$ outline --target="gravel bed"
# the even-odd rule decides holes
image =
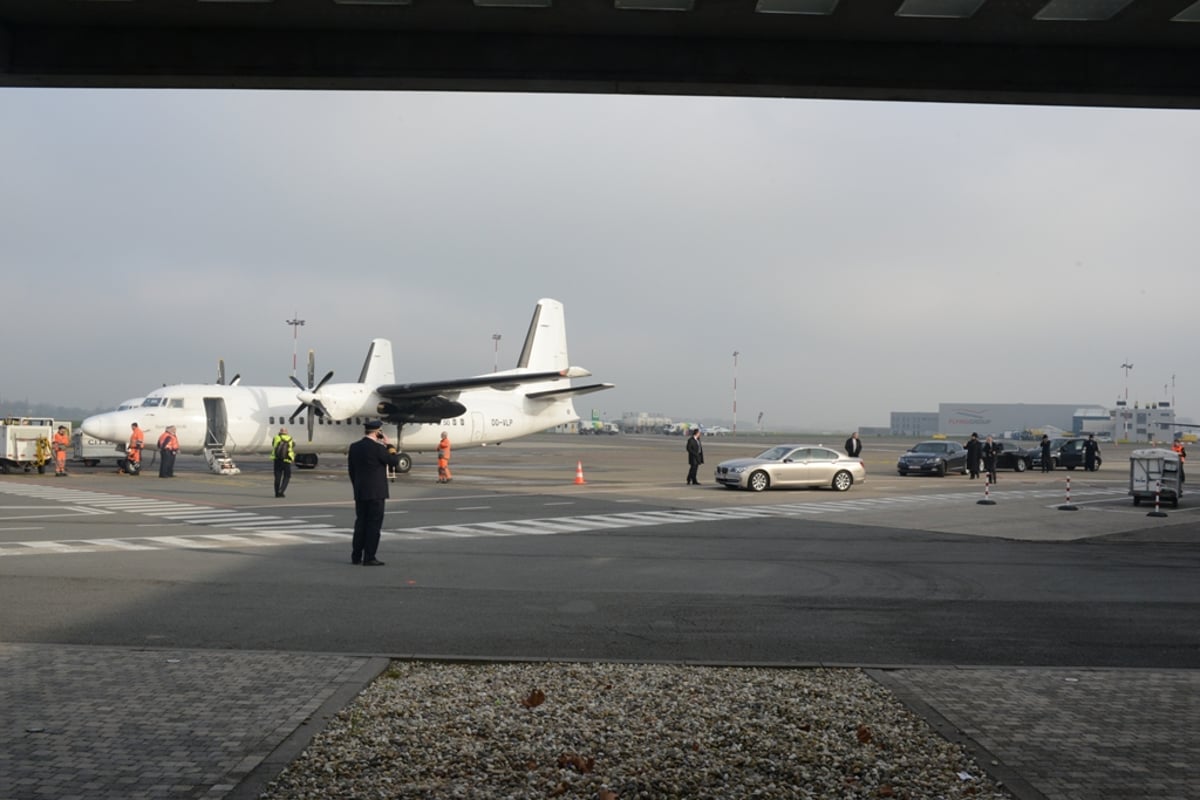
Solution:
[[[851,669],[781,669],[575,663],[475,664],[396,662],[335,719],[261,796],[270,800],[317,798],[473,798],[584,798],[591,800],[658,798],[1011,798],[958,747],[947,742],[862,671]]]

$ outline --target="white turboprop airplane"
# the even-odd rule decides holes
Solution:
[[[331,384],[332,371],[315,385],[311,350],[307,386],[292,378],[294,386],[258,386],[220,383],[165,386],[148,393],[139,407],[96,415],[83,420],[82,429],[91,437],[119,443],[127,441],[132,421],[145,431],[148,448],[170,424],[175,426],[182,453],[270,454],[272,440],[281,425],[296,426],[297,467],[315,468],[319,453],[342,453],[363,434],[363,423],[374,418],[396,427],[394,438],[400,450],[400,472],[408,472],[412,463],[409,453],[435,450],[442,431],[448,431],[455,448],[496,444],[578,420],[572,397],[613,387],[607,382],[572,387],[570,379],[591,376],[590,371],[569,365],[562,303],[544,298],[538,301],[516,368],[477,376],[421,383],[395,383],[391,341],[373,339],[358,382]]]

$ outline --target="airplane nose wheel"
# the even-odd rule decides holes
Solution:
[[[411,470],[412,464],[412,460],[410,455],[401,451],[398,455],[398,464],[396,471],[401,474],[406,474]]]

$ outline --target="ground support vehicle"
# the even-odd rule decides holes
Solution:
[[[100,464],[102,460],[111,458],[118,466],[125,455],[124,448],[120,445],[88,436],[79,430],[72,435],[72,461],[81,462],[86,466],[94,467]]]
[[[54,459],[51,444],[56,427],[55,420],[44,418],[22,418],[11,417],[0,420],[0,473],[7,474],[14,472],[29,472],[35,469],[40,473],[44,473],[48,462],[52,464]]]
[[[1170,502],[1173,507],[1178,507],[1179,499],[1183,496],[1184,472],[1184,464],[1178,453],[1165,448],[1152,448],[1133,451],[1130,456],[1130,480],[1129,493],[1132,497],[1134,506],[1140,505],[1143,500],[1154,502],[1156,493],[1161,501]]]

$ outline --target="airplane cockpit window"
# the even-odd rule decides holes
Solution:
[[[157,407],[162,404],[164,399],[159,397],[148,397],[143,400],[142,407]]]
[[[183,408],[184,402],[182,398],[171,398],[167,401],[167,405],[172,408]]]

